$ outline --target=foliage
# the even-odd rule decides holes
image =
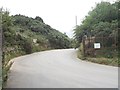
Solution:
[[[44,39],[47,39],[44,41],[48,41],[52,48],[69,48],[70,44],[70,39],[64,34],[52,28],[48,25],[45,24],[41,18],[37,16],[34,20],[34,18],[30,18],[22,15],[16,15],[11,17],[14,18],[14,22],[13,23],[17,26],[23,27],[26,28],[26,29],[21,29],[20,31],[22,32],[27,31],[25,30],[28,29],[29,31],[37,35],[42,35]]]
[[[95,63],[107,65],[114,66],[118,67],[118,58],[110,58],[98,57],[96,58],[86,57],[85,61],[89,61]]]
[[[88,17],[87,15],[84,20],[83,20],[81,25],[76,27],[74,30],[74,32],[75,38],[76,38],[78,42],[81,42],[82,41],[82,37],[85,35],[90,36],[111,36],[111,35],[115,37],[117,36],[118,24],[118,3],[120,2],[114,2],[116,3],[112,4],[108,2],[100,2],[102,3],[98,3],[94,9],[88,13]]]
[[[27,54],[33,53],[32,52],[32,41],[25,39],[24,38],[23,45],[23,49],[26,53]]]

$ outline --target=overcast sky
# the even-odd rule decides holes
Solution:
[[[65,32],[70,37],[72,37],[72,31],[74,28],[76,24],[75,20],[75,16],[77,16],[77,23],[79,26],[81,22],[88,13],[92,8],[93,6],[94,8],[96,4],[94,3],[98,3],[102,1],[105,1],[112,2],[116,0],[1,0],[0,3],[0,7],[3,7],[5,9],[7,8],[10,12],[11,15],[20,14],[25,15],[31,17],[39,16],[43,19],[45,23],[50,25],[52,27],[64,33]]]

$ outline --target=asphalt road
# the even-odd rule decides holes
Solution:
[[[76,55],[76,50],[72,49],[63,49],[61,50],[53,50],[40,52],[29,55],[24,56],[13,59],[14,63],[11,68],[10,70],[9,77],[6,88],[118,88],[118,68],[116,67],[109,66],[92,63],[84,61],[78,59]]]

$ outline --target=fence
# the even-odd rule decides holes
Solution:
[[[83,45],[83,52],[84,56],[93,56],[94,57],[99,56],[112,57],[117,56],[117,48],[118,44],[117,39],[116,37],[88,37],[84,36],[82,41]]]

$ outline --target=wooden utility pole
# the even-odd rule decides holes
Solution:
[[[0,9],[0,72],[2,71],[2,57],[3,59],[2,50],[2,9]],[[2,73],[0,73],[0,77],[0,82],[2,82]],[[0,84],[0,90],[2,89],[2,84]]]
[[[77,15],[75,18],[76,26],[77,28]]]

